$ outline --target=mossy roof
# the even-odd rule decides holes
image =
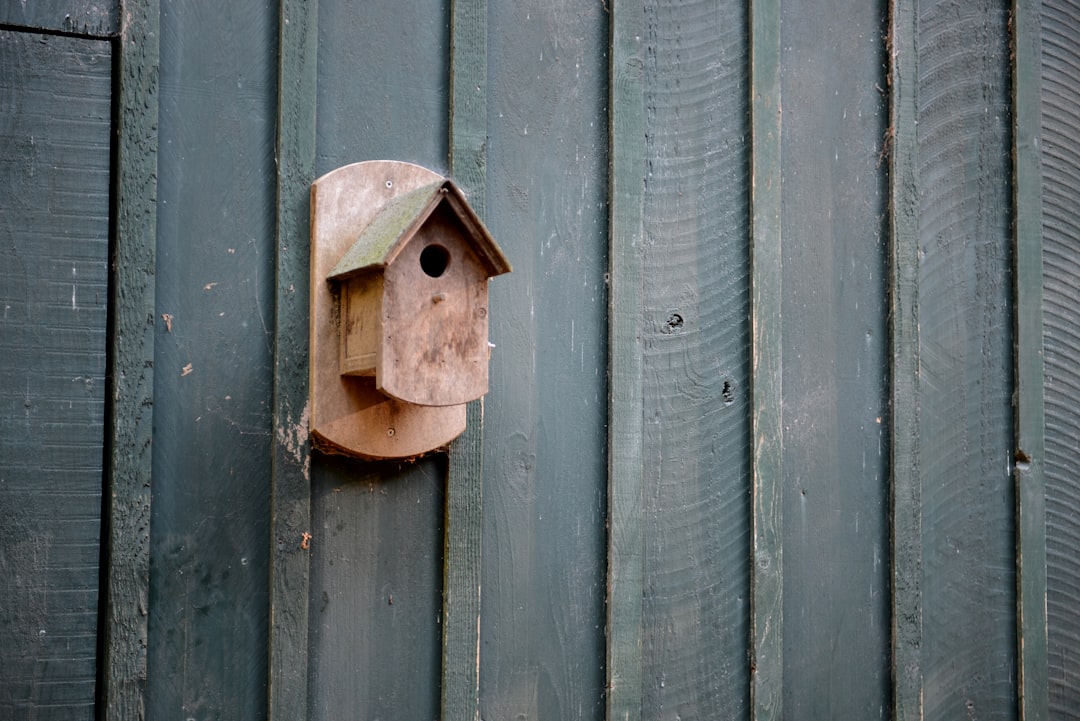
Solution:
[[[332,280],[341,280],[369,269],[385,267],[422,226],[440,204],[446,202],[462,222],[476,250],[488,269],[489,277],[511,271],[510,264],[483,224],[471,209],[460,190],[450,180],[445,179],[420,187],[393,199],[381,210],[342,257],[328,276]]]

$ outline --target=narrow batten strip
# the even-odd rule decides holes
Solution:
[[[1040,150],[1041,118],[1040,89],[1041,67],[1039,0],[1015,0],[1012,9],[1013,53],[1014,265],[1016,287],[1015,340],[1015,472],[1017,515],[1018,700],[1020,721],[1045,721],[1049,716],[1047,616],[1046,599],[1047,586],[1044,458],[1044,426],[1042,216]]]
[[[781,264],[781,130],[780,13],[778,0],[755,0],[751,6],[751,103],[752,125],[751,249],[752,409],[752,495],[753,553],[751,576],[751,709],[753,721],[770,721],[782,718],[783,676],[782,458],[781,394],[782,387]]]
[[[469,403],[466,412],[466,430],[451,446],[446,488],[443,591],[441,718],[447,721],[477,721],[480,716],[479,680],[482,509],[483,501],[483,399]],[[451,8],[451,42],[449,143],[451,175],[468,195],[473,208],[482,219],[485,215],[487,114],[487,26],[488,6],[486,0],[453,0]]]
[[[919,221],[917,119],[918,61],[917,44],[918,15],[917,0],[893,0],[890,7],[889,53],[890,57],[890,123],[888,136],[891,238],[890,253],[891,409],[892,599],[893,691],[894,717],[899,721],[919,721],[923,718],[922,631],[922,489],[919,456],[919,370],[920,362],[918,277]]]
[[[644,128],[644,6],[635,0],[610,2],[611,30],[610,194],[611,198],[609,265],[610,270],[609,325],[610,373],[609,406],[607,689],[607,719],[629,721],[642,718],[644,541],[643,536],[643,340],[642,335],[644,262],[643,239],[645,133]]]
[[[276,146],[277,168],[275,288],[275,318],[273,422],[271,481],[270,609],[268,679],[268,719],[306,719],[308,702],[308,635],[311,526],[310,447],[308,440],[309,196],[315,170],[315,127],[317,51],[317,3],[300,0],[281,0],[279,18],[278,112]]]

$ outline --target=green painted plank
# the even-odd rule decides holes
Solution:
[[[644,239],[644,10],[641,2],[613,1],[611,7],[610,36],[611,54],[610,170],[609,337],[608,526],[607,637],[607,719],[642,719],[644,550],[643,527],[643,327]]]
[[[308,441],[308,395],[309,201],[311,184],[314,179],[317,33],[317,3],[283,0],[280,5],[278,66],[276,279],[274,345],[274,408],[271,480],[269,673],[268,686],[268,715],[270,719],[305,719],[307,714],[310,526],[310,445]]]
[[[158,149],[159,49],[159,3],[155,0],[130,0],[121,4],[127,19],[119,46],[119,69],[116,127],[116,170],[114,279],[109,298],[113,309],[110,388],[112,433],[107,475],[110,492],[107,545],[103,556],[108,563],[101,703],[106,720],[138,718],[144,713],[147,676],[152,440],[153,409]]]
[[[514,272],[491,283],[491,376],[484,409],[484,518],[481,639],[481,705],[483,718],[599,718],[604,710],[605,531],[607,479],[607,379],[608,167],[609,139],[605,120],[610,99],[607,66],[609,16],[600,2],[567,6],[534,0],[524,3],[489,3],[488,130],[486,223],[514,265]]]
[[[1012,39],[1014,258],[1016,291],[1015,334],[1015,471],[1017,514],[1017,632],[1019,718],[1023,721],[1047,721],[1049,714],[1047,619],[1046,513],[1045,504],[1045,424],[1043,344],[1042,184],[1039,143],[1041,127],[1040,84],[1042,69],[1039,29],[1039,3],[1035,0],[1014,0],[1011,19]]]
[[[153,492],[146,717],[154,718],[177,715],[264,718],[267,713],[271,470],[273,442],[275,267],[278,8],[247,0],[210,12],[200,3],[176,2],[160,9],[160,104],[154,382]]]
[[[120,32],[120,8],[130,3],[117,0],[102,2],[95,0],[34,0],[34,2],[7,2],[0,4],[0,25],[98,37],[116,37]]]
[[[748,230],[750,173],[747,10],[744,2],[710,2],[648,3],[644,15],[644,155],[647,171],[644,194],[642,255],[645,269],[642,294],[644,359],[639,383],[643,385],[643,517],[644,561],[642,718],[662,718],[676,708],[683,719],[749,718],[750,672],[746,661],[749,641],[750,529],[750,312]]]
[[[466,431],[451,444],[446,490],[442,618],[442,646],[441,718],[450,721],[478,721],[480,715],[479,680],[481,579],[483,508],[483,404],[481,400],[469,404],[466,415]],[[482,219],[486,199],[487,81],[487,0],[453,0],[451,4],[449,150],[451,175],[469,197],[471,206]]]
[[[751,718],[755,721],[775,721],[783,717],[784,655],[783,644],[783,508],[782,503],[783,429],[781,423],[782,371],[782,323],[781,140],[780,7],[774,0],[757,0],[751,4],[751,63],[750,68],[751,128],[751,331],[752,535],[751,600]]]
[[[1051,719],[1067,719],[1080,709],[1080,665],[1075,660],[1076,649],[1080,648],[1080,606],[1077,602],[1077,591],[1080,587],[1080,555],[1076,551],[1080,537],[1080,481],[1075,470],[1080,466],[1080,449],[1075,440],[1080,437],[1080,369],[1080,319],[1077,314],[1080,262],[1075,239],[1080,238],[1080,156],[1076,151],[1080,128],[1080,6],[1072,0],[1044,0],[1041,4],[1041,142],[1043,302],[1045,385],[1045,452],[1048,648],[1049,706]]]
[[[920,0],[918,26],[918,134],[920,205],[919,324],[920,362],[920,461],[923,500],[922,657],[924,718],[952,719],[962,712],[1000,720],[1016,717],[1016,539],[1013,464],[1015,452],[1013,396],[1014,384],[1012,156],[1008,7],[1000,3]]]
[[[919,244],[919,179],[917,133],[918,56],[917,51],[917,0],[893,0],[890,9],[889,51],[890,59],[890,128],[887,148],[889,164],[891,244],[890,271],[890,311],[891,363],[890,370],[891,430],[892,574],[893,715],[897,721],[921,721],[923,689],[921,665],[922,625],[921,588],[922,583],[921,470],[919,460],[919,319],[918,290]]]
[[[409,464],[359,462],[316,452],[311,456],[312,500],[308,714],[311,720],[353,718],[360,712],[372,718],[435,718],[439,716],[442,645],[442,610],[446,461],[440,454]],[[449,2],[437,0],[405,4],[321,0],[318,10],[318,81],[316,91],[316,177],[350,162],[382,159],[410,161],[444,173],[449,153],[448,139],[450,60]]]
[[[783,129],[781,140],[783,197],[782,303],[783,547],[783,704],[786,719],[889,717],[890,671],[888,377],[888,169],[881,156],[888,125],[886,31],[887,3],[851,1],[823,6],[785,4],[780,34]]]
[[[110,149],[112,110],[112,44],[105,41],[0,30],[0,94],[5,112],[0,137],[0,334],[0,719],[89,719],[94,717],[99,594],[103,461],[106,435],[110,222]]]

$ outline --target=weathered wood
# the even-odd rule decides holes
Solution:
[[[644,554],[643,517],[644,418],[643,383],[644,185],[645,181],[644,112],[644,8],[640,0],[612,0],[610,30],[610,139],[609,316],[608,477],[607,481],[608,558],[606,641],[606,719],[642,719]]]
[[[270,479],[274,433],[273,413],[275,240],[278,8],[265,2],[231,2],[227,12],[211,12],[200,3],[172,2],[160,12],[161,73],[158,183],[156,195],[158,214],[155,318],[169,315],[171,322],[157,324],[154,365],[153,497],[146,718],[207,717],[264,718],[267,712],[271,492]]]
[[[896,721],[921,721],[923,715],[922,640],[922,478],[919,457],[920,360],[918,279],[919,271],[919,178],[917,132],[918,58],[917,50],[918,0],[891,0],[888,37],[890,109],[890,124],[884,150],[889,160],[890,204],[890,368],[890,454],[892,553],[892,696],[893,716]]]
[[[644,114],[643,283],[641,328],[644,358],[639,381],[643,386],[643,511],[644,565],[642,718],[737,719],[749,718],[751,677],[748,666],[751,527],[750,467],[751,431],[749,246],[748,231],[750,166],[747,11],[745,2],[649,2],[644,12]]]
[[[0,30],[0,206],[3,220],[0,232],[0,718],[93,719],[95,706],[103,462],[106,436],[110,223],[110,167],[112,46],[109,42]]]
[[[128,6],[128,1],[112,0],[105,2],[98,0],[35,0],[31,2],[5,2],[0,5],[0,25],[98,37],[114,37],[120,34],[121,5]]]
[[[327,281],[335,266],[361,233],[390,201],[442,179],[439,174],[414,164],[391,161],[371,161],[345,166],[320,177],[311,187],[310,320],[310,427],[315,441],[322,449],[371,459],[412,458],[444,446],[465,429],[465,406],[421,406],[384,395],[376,388],[378,379],[341,375],[339,352],[339,313],[332,286]],[[377,348],[377,358],[386,351]],[[383,288],[392,281],[384,279]],[[378,313],[384,317],[385,307]]]
[[[1076,241],[1080,236],[1080,157],[1076,153],[1080,127],[1080,5],[1071,0],[1044,0],[1041,4],[1041,62],[1040,75],[1041,144],[1043,313],[1045,357],[1045,464],[1048,646],[1047,651],[1050,719],[1072,718],[1080,707],[1080,665],[1075,658],[1080,645],[1080,561],[1080,481],[1075,470],[1080,467],[1080,413],[1080,364],[1080,319],[1077,315],[1080,262]]]
[[[608,136],[605,120],[609,98],[606,64],[608,16],[602,3],[489,3],[488,128],[486,223],[514,263],[514,273],[491,287],[491,338],[494,345],[489,392],[484,407],[484,548],[481,676],[482,718],[597,718],[604,713],[604,602],[607,387],[606,321],[607,221]]]
[[[1017,636],[1019,721],[1049,721],[1046,594],[1047,590],[1046,550],[1043,325],[1042,185],[1039,142],[1041,121],[1040,94],[1041,61],[1038,0],[1014,0],[1011,15],[1012,44],[1013,192],[1013,258],[1015,278],[1015,378],[1014,401],[1015,442],[1014,463],[1016,511]]]
[[[922,580],[924,713],[927,720],[950,719],[965,713],[986,718],[1013,719],[1016,706],[1016,613],[1013,396],[1013,313],[1011,175],[1008,8],[997,2],[919,1],[918,126],[920,197],[919,332],[920,350],[920,460],[922,479],[923,576]]]
[[[781,138],[783,198],[782,378],[783,470],[783,695],[785,719],[884,718],[889,716],[890,666],[888,480],[888,189],[882,151],[888,125],[886,32],[887,3],[854,1],[823,6],[785,4],[780,36],[783,131]]]
[[[121,3],[126,21],[119,45],[116,139],[113,274],[110,296],[112,311],[110,362],[111,434],[107,478],[109,493],[106,548],[102,556],[108,563],[102,669],[101,706],[108,721],[141,717],[144,713],[147,676],[150,535],[154,380],[154,320],[157,214],[159,71],[159,3],[155,0],[132,0]]]
[[[370,717],[430,719],[439,716],[440,603],[441,599],[445,464],[439,455],[406,465],[354,462],[317,453],[312,456],[313,521],[310,623],[309,716],[312,721],[352,718],[371,708]],[[369,159],[403,159],[442,171],[447,157],[448,6],[440,0],[412,3],[362,3],[322,0],[319,5],[316,175],[321,175],[346,164]],[[323,520],[331,507],[347,526],[339,532],[335,522],[325,529]]]
[[[784,717],[783,698],[784,685],[783,466],[783,431],[781,410],[783,381],[782,293],[783,283],[782,260],[781,49],[780,2],[757,0],[751,4],[750,36],[751,180],[750,185],[751,351],[751,470],[752,528],[750,622],[751,628],[750,670],[751,720],[756,721],[777,721]]]
[[[447,721],[480,721],[480,629],[483,509],[483,399],[468,404],[465,431],[451,446],[446,487],[443,573],[441,718]],[[450,70],[449,157],[451,174],[470,196],[472,206],[479,217],[483,218],[486,201],[487,92],[487,22],[488,6],[486,0],[454,0],[450,6]]]
[[[445,457],[441,455],[403,468],[396,465],[315,454],[313,459],[317,472],[312,487],[312,528],[310,669],[309,718],[437,719],[439,665],[438,636],[430,632],[440,615],[440,593],[436,583],[441,573]]]
[[[318,3],[301,0],[281,0],[278,29],[277,156],[273,421],[271,473],[270,566],[270,593],[268,657],[268,718],[272,721],[301,721],[307,717],[309,591],[311,514],[308,371],[308,276],[310,184],[314,181]]]

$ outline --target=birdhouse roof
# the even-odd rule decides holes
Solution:
[[[486,269],[489,277],[511,271],[510,264],[484,225],[469,205],[460,189],[451,180],[443,179],[399,196],[390,201],[361,233],[356,241],[346,252],[328,276],[329,280],[342,280],[370,269],[382,268],[391,263],[400,251],[424,224],[440,205],[445,203],[457,217],[466,233],[466,238]]]

